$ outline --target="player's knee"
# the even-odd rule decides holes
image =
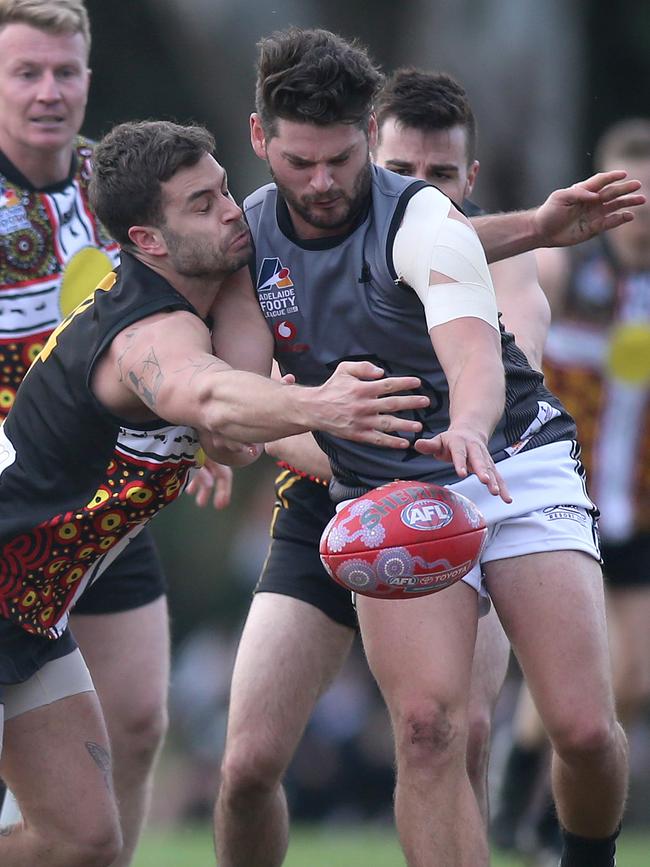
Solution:
[[[418,703],[403,709],[399,719],[395,725],[398,762],[401,769],[407,766],[424,769],[449,764],[458,760],[459,754],[464,758],[467,732],[466,721],[459,712],[452,712],[449,706],[442,702]]]
[[[149,700],[141,698],[124,713],[116,724],[112,725],[110,733],[113,752],[115,756],[127,757],[136,766],[149,765],[158,751],[166,733],[168,725],[168,716],[166,706],[164,702],[154,699]]]
[[[110,867],[121,854],[123,842],[119,824],[116,819],[95,823],[79,829],[74,839],[68,838],[56,845],[53,850],[56,854],[55,861],[47,861],[54,867]]]
[[[490,750],[491,728],[491,717],[487,709],[470,709],[468,725],[467,747],[466,760],[468,775],[473,785],[484,781],[486,777]]]
[[[286,768],[285,763],[280,760],[278,751],[267,748],[258,740],[255,745],[242,742],[227,748],[224,755],[221,768],[221,790],[230,797],[241,795],[245,797],[257,794],[265,794],[272,790],[279,784]]]
[[[600,715],[583,713],[578,712],[570,717],[564,724],[554,731],[549,732],[555,750],[562,759],[569,763],[582,760],[590,761],[609,754],[616,749],[622,731],[616,722],[614,718],[604,713]]]

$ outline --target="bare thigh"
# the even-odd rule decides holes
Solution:
[[[76,840],[80,832],[91,835],[94,828],[103,827],[107,821],[117,826],[117,813],[113,796],[108,739],[97,696],[94,692],[85,692],[62,699],[12,718],[5,723],[3,752],[0,761],[0,774],[16,797],[26,822],[45,835],[52,833],[55,838]]]
[[[573,710],[579,709],[584,718],[602,716],[603,711],[613,714],[613,702],[601,568],[592,557],[576,550],[533,554],[491,562],[484,565],[490,595],[520,663],[547,730],[551,735]]]
[[[466,705],[476,635],[478,603],[476,592],[465,583],[459,583],[432,595],[412,600],[382,600],[359,596],[357,602],[359,622],[368,661],[395,721],[407,707],[433,702],[446,708],[455,708]]]
[[[607,595],[607,606],[612,638],[612,653],[615,682],[625,692],[626,683],[631,683],[634,694],[639,697],[650,695],[650,586],[610,590]]]
[[[510,652],[510,644],[496,613],[493,605],[490,612],[479,620],[473,664],[470,692],[470,720],[474,714],[487,711],[491,715],[502,687],[507,671]]]
[[[340,669],[350,649],[355,631],[333,621],[317,608],[301,600],[275,593],[257,593],[254,597],[241,638],[232,679],[227,745],[243,740],[250,741],[251,750],[270,759],[279,766],[285,766],[290,760],[316,702]]]
[[[71,628],[91,672],[111,735],[115,728],[137,728],[139,721],[146,721],[158,715],[164,718],[169,676],[169,637],[168,614],[166,597],[162,596],[149,604],[133,609],[116,613],[72,615]]]

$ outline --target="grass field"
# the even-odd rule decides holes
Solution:
[[[362,829],[321,826],[317,828],[295,828],[290,848],[284,867],[404,867],[404,860],[393,834],[390,830],[378,830],[371,827]],[[215,867],[210,831],[206,826],[166,832],[148,832],[143,840],[133,867]],[[650,834],[644,836],[628,832],[618,848],[618,867],[648,867],[650,863]],[[493,855],[493,867],[524,867],[525,861]]]

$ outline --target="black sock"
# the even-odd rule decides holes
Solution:
[[[495,813],[491,826],[491,836],[496,844],[505,849],[515,848],[518,828],[531,803],[532,796],[537,784],[539,770],[544,762],[546,751],[546,743],[538,748],[529,749],[513,744],[507,758],[495,808]]]
[[[540,845],[551,850],[560,852],[562,845],[562,837],[555,807],[550,793],[545,798],[543,809],[538,818],[535,825],[538,840]]]
[[[497,811],[512,817],[520,817],[527,809],[537,782],[538,772],[546,753],[546,743],[538,748],[526,748],[513,743],[506,762],[498,800]]]
[[[615,867],[616,863],[615,858],[616,847],[615,843],[620,831],[620,825],[614,834],[606,838],[587,838],[575,835],[562,828],[562,835],[564,844],[560,867]]]

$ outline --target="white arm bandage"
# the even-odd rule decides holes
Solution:
[[[498,330],[498,316],[494,290],[484,251],[474,230],[465,223],[449,217],[450,201],[435,188],[425,188],[415,194],[407,205],[402,223],[396,235],[393,250],[393,261],[398,277],[413,288],[424,305],[428,329],[454,319],[468,316],[482,319]],[[432,282],[432,272],[448,276],[449,282]]]

